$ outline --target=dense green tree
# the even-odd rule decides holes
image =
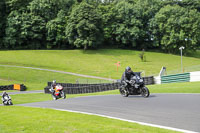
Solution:
[[[33,15],[36,15],[41,17],[44,18],[44,19],[47,23],[48,21],[53,19],[57,17],[58,12],[62,9],[68,11],[69,11],[74,2],[73,0],[55,0],[57,1],[53,0],[33,0],[28,7],[28,8]]]
[[[28,8],[33,15],[42,17],[47,23],[50,20],[54,19],[56,17],[59,10],[58,1],[52,0],[33,0],[28,7]]]
[[[17,11],[13,11],[8,15],[7,20],[5,32],[5,36],[4,41],[5,39],[4,48],[9,49],[15,49],[20,46],[23,42],[22,38],[20,38],[20,31],[22,20],[21,13],[20,13]]]
[[[174,5],[178,5],[182,7],[184,7],[190,9],[197,9],[200,13],[200,0],[166,0],[162,2],[164,6],[168,5],[172,5],[170,6]]]
[[[60,10],[59,14],[58,12],[57,18],[52,20],[48,22],[46,26],[47,30],[47,39],[48,43],[47,44],[47,48],[51,48],[56,47],[61,48],[65,48],[69,47],[68,44],[68,40],[65,34],[66,18],[64,17],[66,17],[65,13],[66,15],[65,11],[61,10]]]
[[[30,13],[23,13],[22,15],[21,30],[20,34],[21,38],[23,38],[24,43],[23,44],[24,48],[35,49],[46,48],[46,39],[45,35],[46,29],[46,23],[44,19],[40,16],[33,15]]]
[[[29,4],[31,1],[34,1],[32,0],[6,0],[6,11],[8,14],[12,12],[13,11],[23,12],[27,10],[27,8],[26,8]]]
[[[50,48],[50,46],[60,47],[62,43],[64,43],[67,41],[63,41],[64,31],[65,31],[65,27],[64,27],[66,23],[65,17],[70,9],[73,3],[73,0],[60,0],[56,1],[52,0],[32,0],[26,7],[26,9],[20,10],[18,10],[14,8],[9,8],[12,9],[7,19],[6,32],[5,42],[6,42],[5,48],[20,49],[35,49],[46,48],[46,47]],[[16,2],[18,0],[13,0],[8,4]],[[56,32],[56,35],[54,36],[53,32]],[[52,30],[52,26],[53,27],[57,28]],[[63,12],[65,13],[61,13],[61,9]]]
[[[35,49],[44,48],[45,42],[44,37],[45,39],[45,34],[44,36],[45,30],[45,21],[39,16],[35,16],[29,13],[20,13],[17,11],[12,11],[8,17],[7,20],[7,24],[5,41],[6,43],[5,48],[12,49]]]
[[[159,0],[139,0],[135,3],[134,8],[136,12],[135,17],[141,22],[140,35],[138,39],[136,40],[137,44],[137,48],[143,49],[155,47],[156,46],[152,44],[152,35],[150,27],[150,21],[160,9],[161,7],[161,1]]]
[[[89,47],[96,47],[100,44],[101,44],[103,38],[102,29],[102,20],[100,15],[94,5],[86,3],[87,2],[81,2],[81,3],[75,6],[72,11],[71,14],[68,19],[66,29],[66,34],[68,38],[70,44],[74,45],[77,47],[84,47],[84,49],[87,49]]]
[[[58,1],[52,0],[33,0],[30,4],[29,8],[31,13],[32,13],[32,16],[39,16],[41,21],[39,24],[41,24],[41,26],[37,25],[42,29],[43,29],[43,35],[46,34],[46,36],[43,36],[40,41],[45,43],[46,40],[46,47],[49,48],[63,48],[67,46],[67,39],[65,36],[66,17],[69,13],[68,13],[71,9],[72,4],[73,6],[74,1],[72,0],[56,0]],[[44,21],[46,23],[43,23],[43,19]],[[36,32],[39,33],[40,33],[40,31]],[[43,27],[44,25],[45,27],[45,28]]]
[[[200,36],[199,14],[200,10],[200,0],[102,0],[40,0],[0,0],[0,48],[13,49],[20,49],[61,48],[80,47],[85,49],[100,46],[109,45],[113,47],[134,48],[140,49],[159,48],[167,52],[175,53],[179,51],[178,48],[183,45],[188,50],[194,50],[198,48],[200,44],[199,40]]]
[[[125,1],[120,1],[122,2],[117,3],[114,10],[116,14],[116,18],[115,21],[112,26],[113,29],[113,33],[115,37],[115,39],[117,43],[120,47],[135,47],[136,45],[136,41],[139,37],[141,33],[142,24],[140,20],[136,18],[136,10],[134,9],[134,5],[129,3]]]
[[[179,47],[181,46],[185,46],[185,50],[186,52],[190,50],[196,50],[199,46],[200,40],[200,13],[196,11],[198,10],[189,10],[185,8],[181,7],[177,5],[173,6],[168,5],[161,9],[155,16],[151,23],[154,30],[153,29],[154,36],[154,40],[159,42],[161,47],[164,51],[172,53],[176,53],[179,52]]]
[[[190,9],[197,9],[200,13],[200,0],[182,0],[181,2],[180,0],[179,6],[184,7]]]
[[[5,31],[6,17],[6,5],[5,0],[1,0],[0,3],[0,48],[3,47],[3,38],[5,35]]]
[[[104,5],[105,4],[109,4],[114,2],[116,0],[103,0]]]
[[[115,9],[114,7],[115,3],[103,3],[105,4],[100,4],[98,7],[98,9],[102,17],[103,26],[104,34],[104,42],[102,42],[106,45],[114,45],[115,43],[115,39],[113,27],[116,20],[116,16]]]

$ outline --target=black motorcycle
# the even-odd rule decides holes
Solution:
[[[123,83],[122,84],[119,90],[121,95],[125,97],[128,97],[130,95],[141,95],[146,98],[147,97],[149,97],[150,93],[147,87],[145,86],[143,78],[140,75],[142,74],[139,72],[134,72],[135,75],[131,77],[130,81],[126,81]]]

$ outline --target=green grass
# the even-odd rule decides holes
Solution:
[[[50,94],[38,93],[34,93],[32,94],[22,94],[10,95],[13,103],[14,105],[19,104],[29,103],[38,102],[53,100]]]
[[[0,123],[0,133],[23,133],[21,132],[30,133],[89,133],[126,133],[147,133],[145,132],[152,133],[170,133],[175,131],[172,131],[158,128],[145,126],[133,123],[126,122],[118,120],[110,119],[97,116],[88,115],[76,113],[66,112],[49,109],[38,108],[22,107],[15,106],[5,107],[0,106],[0,114],[1,118]]]
[[[162,66],[167,67],[167,71],[175,70],[180,69],[180,56],[153,52],[146,52],[147,62],[141,62],[139,55],[140,51],[128,50],[103,49],[102,49],[100,50],[90,50],[86,51],[80,50],[32,50],[4,51],[0,51],[0,64],[16,65],[21,66],[27,66],[45,68],[65,71],[90,75],[105,77],[110,78],[119,79],[126,66],[130,66],[133,67],[133,71],[145,71],[145,75],[158,74]],[[184,67],[187,67],[196,65],[200,65],[200,58],[187,57],[183,57],[183,63]],[[115,63],[120,60],[121,65],[117,73]]]
[[[79,77],[77,76],[70,75],[59,73],[50,72],[46,71],[36,70],[20,68],[6,67],[1,67],[0,65],[0,77],[4,80],[0,80],[0,85],[19,84],[25,84],[26,87],[27,85],[28,90],[40,90],[47,86],[47,82],[56,79],[58,83],[59,82],[70,83],[74,83],[78,80],[80,82],[82,82],[84,80],[92,83],[109,82],[109,81],[95,79]]]
[[[200,93],[200,82],[184,82],[182,83],[171,83],[167,84],[153,85],[149,85],[148,87],[151,93]]]
[[[187,55],[189,56],[197,58],[200,58],[200,50],[195,51],[197,52],[191,52]]]

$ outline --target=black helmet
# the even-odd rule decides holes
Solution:
[[[6,91],[3,91],[3,95],[2,93],[3,96],[7,95]]]
[[[131,67],[127,66],[125,70],[125,72],[127,72],[131,70]]]

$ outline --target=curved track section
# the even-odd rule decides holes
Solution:
[[[24,104],[19,105],[22,106],[27,106],[36,107],[49,108],[61,110],[68,110],[84,112],[108,116],[116,118],[130,120],[140,122],[148,123],[158,125],[175,128],[187,130],[196,132],[200,132],[200,94],[151,94],[150,98],[144,98],[140,96],[130,96],[126,98],[119,95],[92,96],[84,97],[73,98],[65,100],[50,101],[34,103]]]

